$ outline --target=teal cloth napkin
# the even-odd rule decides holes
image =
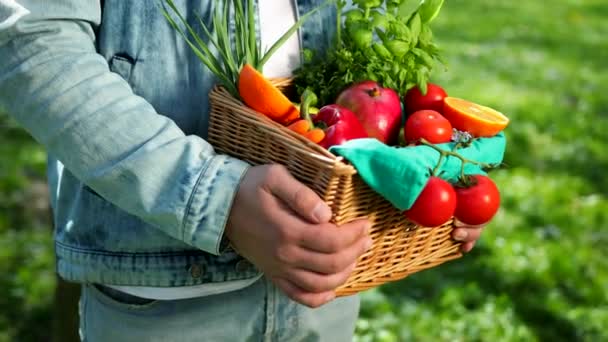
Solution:
[[[351,140],[341,145],[331,147],[330,152],[342,156],[352,164],[365,182],[374,190],[385,198],[400,210],[406,210],[410,208],[422,191],[439,159],[440,153],[432,148],[424,145],[405,147],[388,146],[373,138]],[[503,131],[493,137],[476,139],[468,146],[455,150],[466,159],[489,164],[498,164],[502,163],[506,146],[506,141]],[[451,182],[456,181],[461,172],[461,162],[459,158],[449,156],[443,160],[439,170],[442,178]],[[465,163],[465,174],[486,174],[479,166],[469,163]],[[443,150],[452,150],[456,144],[454,142],[436,145]]]

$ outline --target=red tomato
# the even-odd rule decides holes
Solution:
[[[423,95],[417,85],[409,89],[406,94],[404,100],[406,113],[409,114],[421,110],[429,109],[442,113],[443,107],[443,99],[448,95],[441,86],[431,83],[427,83],[427,92]]]
[[[452,130],[452,125],[447,119],[438,112],[433,110],[421,110],[411,114],[408,118],[405,125],[405,138],[408,143],[415,143],[422,138],[434,144],[451,142]]]
[[[463,222],[472,225],[478,225],[486,223],[490,221],[499,209],[500,203],[500,194],[498,189],[494,182],[489,177],[482,175],[471,175],[474,184],[468,187],[455,186],[457,200],[457,204],[454,216]]]
[[[456,194],[451,184],[439,177],[431,176],[424,188],[410,209],[406,210],[404,213],[407,218],[418,225],[426,227],[433,227],[440,226],[449,221],[452,217],[455,211],[456,205]]]

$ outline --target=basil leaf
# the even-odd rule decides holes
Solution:
[[[414,47],[417,45],[420,33],[421,33],[422,28],[422,24],[421,19],[419,13],[416,13],[412,18],[409,24],[411,35],[411,39],[412,47]]]
[[[344,13],[343,15],[345,18],[345,24],[348,26],[350,23],[359,21],[363,19],[364,17],[364,12],[358,9],[353,9]]]
[[[378,43],[375,43],[373,46],[374,51],[381,57],[387,59],[391,59],[392,56],[390,51],[383,45]]]
[[[418,70],[416,73],[417,80],[416,84],[417,83],[420,90],[423,95],[426,95],[427,91],[427,80],[423,71],[424,70]]]
[[[400,84],[402,84],[406,83],[407,77],[407,70],[405,69],[401,69],[398,74],[398,79]]]
[[[398,9],[398,13],[399,19],[405,22],[407,22],[414,13],[420,8],[422,1],[423,0],[403,0],[399,6]]]
[[[351,33],[351,37],[356,45],[360,50],[364,51],[371,46],[371,45],[373,41],[373,33],[370,31],[364,28],[357,28]]]
[[[383,2],[383,0],[353,0],[353,3],[362,9],[375,8],[381,6]]]
[[[372,19],[371,23],[372,27],[377,27],[386,28],[388,23],[388,20],[385,14],[375,10],[371,12],[371,17]]]
[[[421,46],[425,47],[429,46],[432,42],[433,36],[432,32],[428,24],[423,24],[422,26],[422,30],[419,36],[419,42]]]
[[[377,29],[375,30],[376,34],[380,40],[384,43],[385,43],[390,40],[388,36],[384,31],[380,29]]]
[[[387,41],[385,44],[386,47],[395,57],[400,58],[402,57],[409,51],[410,47],[408,42],[400,40],[390,40],[392,41]]]
[[[407,25],[403,22],[399,21],[395,21],[390,23],[390,33],[396,37],[403,40],[407,41],[411,41],[411,32]]]
[[[432,57],[425,51],[421,49],[417,48],[413,48],[415,49],[412,49],[412,53],[413,53],[420,58],[426,66],[431,67],[434,65],[434,61]]]
[[[436,17],[440,11],[445,0],[425,0],[421,7],[420,6],[419,12],[421,19],[423,23],[428,23],[432,21]]]

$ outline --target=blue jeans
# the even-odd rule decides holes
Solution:
[[[352,341],[360,304],[358,295],[339,298],[317,309],[308,308],[289,299],[266,278],[262,278],[243,290],[211,296],[184,300],[166,301],[149,300],[135,297],[92,285],[84,285],[80,305],[80,334],[83,341],[98,342],[118,342],[122,341],[137,342],[169,341],[174,342],[199,341],[233,341],[237,342],[278,341],[297,342],[301,341],[342,342]]]

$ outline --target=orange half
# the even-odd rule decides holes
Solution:
[[[493,137],[508,126],[510,120],[503,114],[489,107],[483,106],[460,98],[450,97],[445,97],[444,101],[443,116],[450,121],[453,127],[461,131],[466,131],[475,137]]]
[[[248,64],[245,64],[241,70],[239,75],[238,86],[239,94],[246,105],[280,123],[285,125],[300,117],[299,109],[275,86],[257,70]]]

